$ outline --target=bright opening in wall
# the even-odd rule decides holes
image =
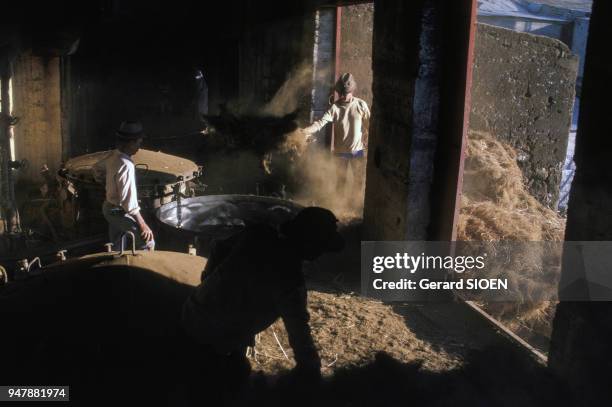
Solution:
[[[350,72],[356,84],[353,94],[354,102],[367,107],[367,113],[360,114],[356,126],[360,126],[356,138],[347,134],[333,134],[331,125],[324,125],[315,134],[314,139],[321,148],[317,152],[316,165],[311,165],[314,161],[314,150],[309,151],[312,173],[308,172],[310,191],[309,200],[332,210],[341,217],[352,218],[362,218],[365,192],[365,172],[369,123],[369,109],[372,105],[372,50],[374,3],[364,3],[340,7],[323,7],[316,10],[313,49],[313,87],[311,93],[311,122],[319,120],[328,113],[339,96],[334,90],[334,85],[341,74]],[[334,140],[358,140],[349,146]]]
[[[15,148],[14,133],[13,126],[9,126],[9,137],[10,155],[9,159],[13,162],[16,158]],[[13,94],[12,79],[9,79],[8,85],[9,111],[8,115],[12,117],[13,113]],[[0,93],[1,95],[1,90],[4,83],[0,83]],[[2,105],[0,102],[0,113],[2,110]]]
[[[12,126],[9,129],[10,156],[11,161],[16,161],[15,145],[14,134],[14,130]],[[13,116],[13,92],[12,79],[9,79],[8,87],[9,101],[9,116]]]
[[[478,21],[471,93],[470,129],[466,147],[461,205],[458,223],[458,240],[475,241],[494,241],[543,242],[548,249],[532,257],[534,268],[524,261],[509,266],[515,275],[523,279],[521,285],[530,287],[530,294],[521,300],[511,303],[484,301],[480,304],[484,310],[543,354],[548,353],[556,303],[542,298],[554,298],[563,259],[561,250],[552,250],[551,242],[563,242],[565,234],[565,215],[575,167],[573,161],[582,75],[586,51],[591,0],[579,0],[568,2],[555,1],[545,7],[535,1],[523,2],[535,6],[529,7],[513,2],[478,0]],[[516,5],[516,9],[506,8],[505,3]]]

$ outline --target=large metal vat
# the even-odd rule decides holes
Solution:
[[[178,192],[184,193],[188,192],[185,183],[201,176],[201,169],[193,161],[160,152],[140,149],[132,158],[136,167],[136,176],[139,202],[143,211],[152,211],[164,204],[173,200]],[[81,206],[96,213],[100,212],[105,195],[105,186],[95,181],[93,174],[93,166],[108,155],[110,151],[104,151],[80,156],[70,159],[65,165],[63,173],[66,178],[73,182],[77,189]]]
[[[200,275],[206,263],[205,258],[174,252],[138,252],[132,253],[102,253],[64,261],[39,269],[36,275],[0,286],[0,319],[4,327],[2,338],[3,360],[0,372],[0,382],[29,384],[50,383],[69,383],[77,395],[87,389],[97,395],[105,383],[118,391],[124,382],[127,393],[138,381],[151,389],[160,377],[168,385],[183,372],[188,372],[193,363],[188,357],[190,342],[182,333],[180,322],[183,303],[200,281]]]
[[[57,262],[41,268],[30,266],[30,272],[20,280],[11,282],[3,287],[0,293],[0,312],[10,314],[12,310],[22,313],[32,311],[34,318],[69,304],[75,308],[69,311],[63,318],[89,305],[94,305],[99,302],[107,305],[109,310],[119,304],[125,307],[122,312],[131,313],[146,306],[156,310],[160,304],[166,311],[172,308],[175,314],[190,291],[200,283],[200,275],[206,264],[207,258],[177,252],[155,251],[130,251],[120,252],[107,252],[89,255]],[[155,318],[161,318],[165,313],[155,312]],[[138,297],[138,301],[131,303],[131,298]],[[45,309],[39,308],[46,304],[51,306]],[[30,319],[25,324],[35,323]]]
[[[270,197],[250,195],[205,195],[171,202],[160,207],[156,212],[157,218],[162,226],[163,233],[170,236],[172,241],[178,245],[178,249],[185,247],[197,237],[200,249],[207,253],[210,240],[226,238],[240,231],[247,225],[261,223],[267,224],[275,227],[293,218],[302,207],[291,201]]]

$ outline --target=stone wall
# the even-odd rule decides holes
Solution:
[[[562,167],[565,157],[574,99],[578,60],[562,42],[549,38],[522,33],[479,23],[475,47],[470,126],[472,130],[485,131],[510,144],[519,151],[519,164],[527,181],[528,190],[542,203],[552,208],[557,206]]]
[[[324,7],[316,11],[315,22],[315,34],[313,54],[313,87],[312,98],[311,121],[319,119],[329,108],[329,102],[330,94],[334,80],[335,49],[336,19],[336,7]],[[371,56],[368,64],[371,65]]]
[[[373,71],[373,99],[369,141],[365,204],[364,209],[364,240],[417,240],[424,239],[429,220],[428,206],[430,177],[432,173],[435,148],[434,126],[436,121],[437,103],[435,84],[435,67],[431,34],[434,23],[427,9],[432,3],[425,0],[410,2],[395,0],[375,2],[372,67]]]
[[[354,75],[358,85],[356,95],[367,102],[371,107],[372,99],[372,45],[373,27],[374,3],[366,3],[342,7],[340,45],[340,72],[350,72]]]

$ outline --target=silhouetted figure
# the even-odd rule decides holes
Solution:
[[[279,231],[267,225],[250,226],[240,233],[215,245],[202,275],[202,283],[185,303],[183,311],[183,325],[186,333],[199,344],[199,355],[205,375],[202,390],[209,394],[203,397],[210,402],[211,388],[219,398],[235,391],[245,382],[250,372],[250,366],[246,357],[246,347],[254,345],[254,336],[268,327],[278,318],[282,318],[288,333],[289,341],[294,351],[296,366],[292,374],[304,381],[315,381],[320,379],[320,359],[315,347],[308,323],[307,297],[302,267],[302,260],[313,260],[326,252],[341,250],[345,243],[337,230],[337,218],[328,210],[316,207],[303,208],[293,220],[282,225]]]

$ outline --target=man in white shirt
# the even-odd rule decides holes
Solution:
[[[103,214],[109,225],[109,234],[111,242],[117,247],[121,244],[121,237],[127,230],[135,234],[137,248],[153,250],[155,245],[153,233],[141,215],[137,197],[135,166],[131,158],[140,148],[144,135],[142,124],[134,121],[124,121],[116,133],[116,149],[111,151],[106,157],[94,165],[94,178],[100,182],[105,181],[106,191],[106,198],[103,204]],[[132,243],[126,240],[127,245]]]
[[[365,101],[352,95],[356,89],[356,81],[351,73],[343,73],[334,86],[340,97],[325,113],[321,118],[302,130],[309,138],[331,122],[334,127],[333,154],[338,158],[338,187],[345,187],[348,168],[350,165],[354,176],[361,184],[364,174],[364,155],[363,122],[370,119],[370,111]]]

